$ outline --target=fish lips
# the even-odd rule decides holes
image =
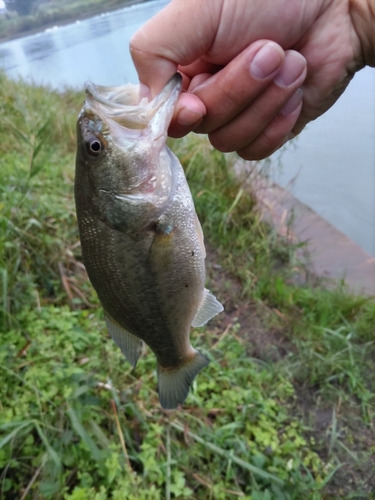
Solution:
[[[84,107],[82,111],[99,117],[97,122],[101,127],[105,121],[110,129],[116,129],[115,124],[117,124],[129,131],[134,130],[143,130],[147,128],[151,130],[152,135],[156,138],[162,135],[166,134],[169,124],[172,118],[175,106],[182,89],[182,78],[180,74],[176,73],[157,96],[149,102],[146,97],[139,101],[139,86],[130,84],[116,87],[97,86],[91,82],[85,83],[85,88],[87,96]],[[94,133],[99,131],[94,130]]]

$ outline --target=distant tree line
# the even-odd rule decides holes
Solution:
[[[5,5],[7,10],[10,11],[15,11],[20,15],[26,15],[31,13],[35,4],[38,0],[4,0]]]

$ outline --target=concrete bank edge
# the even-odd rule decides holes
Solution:
[[[375,296],[375,259],[357,244],[327,221],[280,186],[259,176],[251,184],[255,196],[257,200],[263,217],[272,223],[279,234],[290,237],[298,242],[305,242],[312,270],[317,276],[325,277],[336,282],[343,280],[351,292],[366,295]]]

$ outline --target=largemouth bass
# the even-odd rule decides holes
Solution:
[[[192,347],[190,341],[190,327],[201,326],[224,308],[205,288],[205,251],[202,231],[182,167],[177,158],[166,146],[167,131],[182,85],[180,75],[175,75],[157,97],[149,102],[145,98],[138,104],[138,86],[101,87],[90,83],[85,84],[87,97],[78,118],[77,129],[78,143],[76,163],[75,196],[83,260],[89,276],[104,309],[106,324],[111,337],[120,348],[129,362],[135,367],[143,341],[151,348],[157,359],[159,398],[162,407],[172,409],[185,401],[192,381],[199,371],[208,364],[208,359]]]

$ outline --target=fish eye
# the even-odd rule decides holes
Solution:
[[[94,155],[92,156],[97,156],[102,152],[103,148],[103,146],[100,140],[95,137],[89,141],[88,142],[88,150],[89,154]]]

